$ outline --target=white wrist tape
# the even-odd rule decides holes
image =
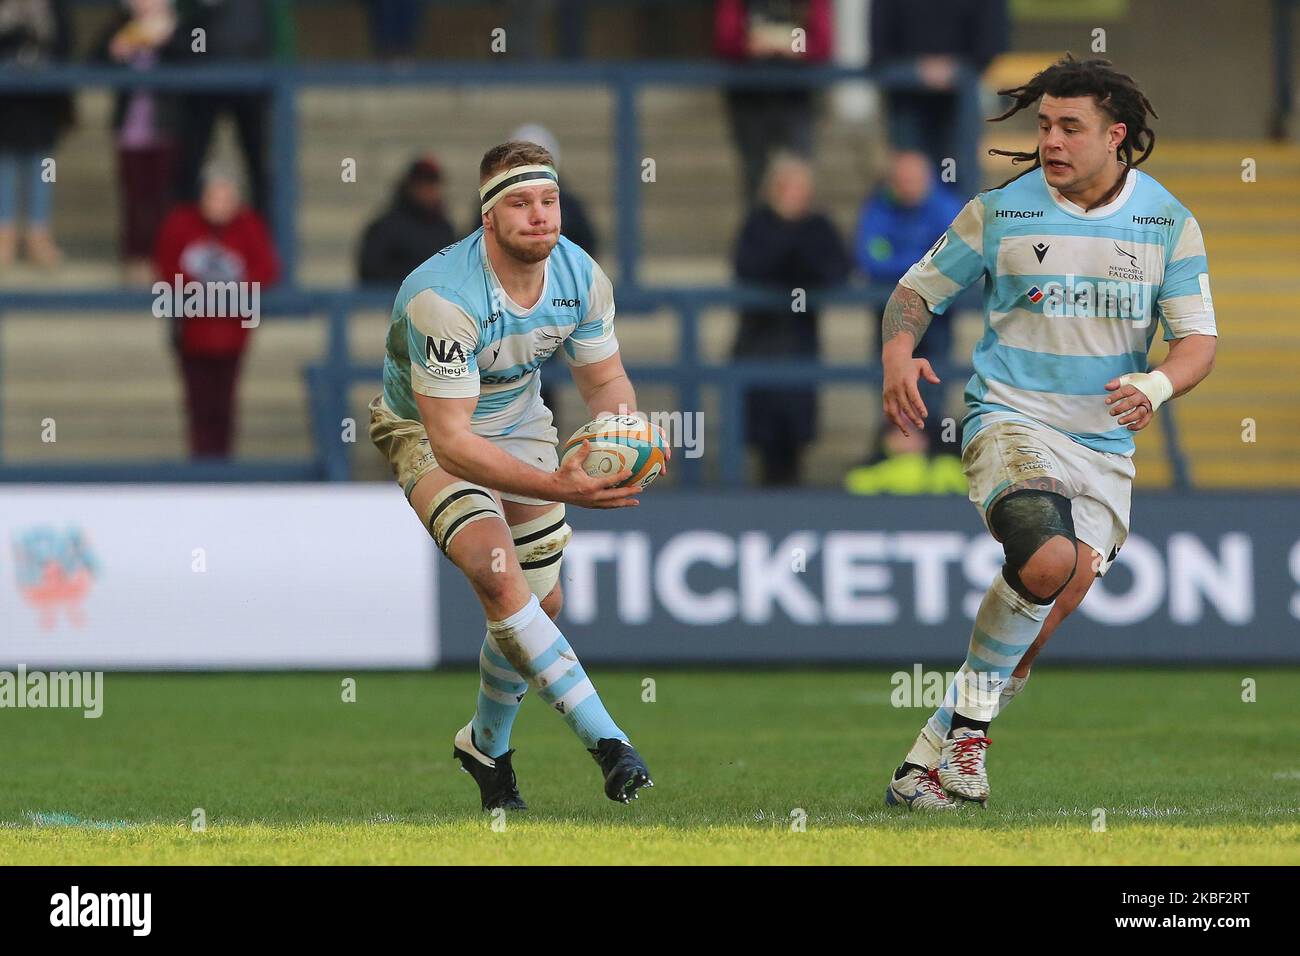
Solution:
[[[1172,396],[1174,390],[1171,382],[1164,373],[1157,369],[1147,373],[1128,373],[1119,377],[1118,381],[1122,385],[1132,385],[1149,398],[1153,412]]]

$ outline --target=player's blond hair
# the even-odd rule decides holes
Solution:
[[[554,167],[555,161],[549,150],[536,143],[518,140],[513,140],[498,145],[488,150],[484,155],[480,164],[480,184],[484,183],[501,172],[516,166],[527,165],[542,165]]]

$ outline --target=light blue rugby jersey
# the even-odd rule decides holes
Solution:
[[[597,264],[579,247],[562,236],[547,260],[543,293],[533,309],[523,309],[504,292],[488,261],[481,228],[422,263],[403,281],[392,310],[383,375],[385,403],[400,417],[420,421],[415,395],[479,399],[471,419],[471,430],[484,437],[505,436],[539,410],[540,365],[561,346],[570,365],[592,364],[619,351],[613,327],[615,313],[611,283]]]
[[[1033,421],[1051,426],[1093,450],[1132,456],[1134,434],[1107,413],[1105,382],[1125,373],[1149,371],[1148,352],[1155,333],[1155,314],[1164,322],[1166,340],[1193,334],[1217,335],[1203,238],[1197,221],[1162,185],[1134,168],[1116,200],[1087,212],[1047,185],[1041,170],[1031,171],[1006,186],[981,193],[971,200],[927,255],[909,270],[900,283],[920,294],[934,314],[943,314],[959,293],[983,277],[984,334],[975,349],[965,399],[968,411],[962,422],[962,451],[979,430],[1001,420]]]

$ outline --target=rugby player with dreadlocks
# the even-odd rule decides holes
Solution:
[[[949,810],[966,801],[986,802],[990,792],[985,760],[990,722],[1026,684],[1034,657],[1114,560],[1128,533],[1135,433],[1147,427],[1162,404],[1193,389],[1213,368],[1217,333],[1201,228],[1188,210],[1154,179],[1138,170],[1155,146],[1148,119],[1156,114],[1133,80],[1102,59],[1079,61],[1068,55],[1018,88],[999,91],[1015,101],[997,122],[1036,105],[1039,143],[1033,153],[991,151],[1033,165],[1011,180],[970,200],[935,246],[902,277],[882,316],[883,403],[886,414],[905,434],[929,415],[916,387],[920,376],[939,382],[928,361],[911,357],[933,316],[942,314],[961,292],[983,278],[984,334],[974,351],[962,428],[962,458],[971,498],[1006,559],[979,606],[965,661],[886,789],[886,802],[919,810]],[[1157,369],[1147,360],[1159,315],[1169,353]]]

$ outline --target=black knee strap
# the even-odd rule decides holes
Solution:
[[[1059,493],[1035,489],[1023,489],[1008,494],[995,503],[989,514],[989,525],[994,534],[1003,544],[1006,561],[1002,569],[1003,577],[1014,590],[1027,600],[1040,605],[1051,604],[1073,577],[1074,569],[1058,589],[1048,599],[1040,598],[1025,587],[1018,573],[1045,542],[1056,536],[1065,537],[1077,549],[1077,541],[1069,499]]]

